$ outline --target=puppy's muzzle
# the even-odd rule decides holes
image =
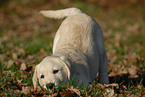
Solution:
[[[47,89],[52,89],[54,87],[54,83],[50,83],[46,84]]]

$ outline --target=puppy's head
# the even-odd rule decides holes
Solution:
[[[61,60],[58,59],[60,58],[51,57],[47,57],[43,59],[35,68],[34,74],[33,77],[33,81],[34,89],[36,89],[37,83],[38,79],[39,80],[39,84],[46,89],[49,88],[51,88],[53,86],[57,87],[61,82],[66,82],[67,80],[68,78],[69,80],[70,75],[70,71],[67,65]],[[47,87],[48,86],[50,87]]]

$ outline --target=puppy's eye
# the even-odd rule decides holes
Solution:
[[[41,78],[44,78],[44,75],[41,75]]]
[[[53,74],[59,73],[58,72],[59,70],[53,70]]]

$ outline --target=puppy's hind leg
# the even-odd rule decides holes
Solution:
[[[99,82],[103,84],[109,84],[109,79],[107,71],[108,63],[107,57],[104,45],[104,41],[103,34],[100,27],[99,26],[98,24],[97,27],[95,28],[97,28],[95,32],[97,32],[96,35],[96,41],[95,41],[97,45],[97,49],[99,57]]]
[[[108,63],[106,52],[104,55],[100,56],[99,57],[99,82],[103,84],[109,84],[109,79],[107,71]]]

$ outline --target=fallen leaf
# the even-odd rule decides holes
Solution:
[[[14,44],[13,43],[9,43],[8,42],[7,47],[11,49],[14,48]]]
[[[39,52],[41,55],[47,56],[47,53],[42,47]]]
[[[131,53],[130,52],[127,56],[127,58],[130,64],[131,63],[136,63],[137,59],[136,61],[137,57],[137,56],[135,52]]]
[[[71,97],[69,96],[74,97],[79,97],[75,92],[68,90],[63,90],[63,92],[60,92],[60,95],[63,97]]]
[[[145,95],[145,91],[142,91],[141,94],[143,97]]]
[[[107,32],[103,32],[103,34],[104,38],[108,38],[110,35],[111,34]]]
[[[19,95],[20,94],[20,90],[14,90],[15,95]]]
[[[100,83],[97,83],[97,86],[101,87],[103,89],[106,87]]]
[[[103,86],[107,87],[111,87],[109,86],[113,87],[117,87],[118,89],[119,85],[117,83],[113,83],[111,84],[106,84]]]
[[[138,85],[137,88],[140,89],[143,87],[140,85]]]
[[[107,97],[105,96],[109,97],[113,97],[114,93],[114,89],[107,88],[106,90],[105,88],[105,93],[103,93],[104,96]]]
[[[120,33],[116,33],[114,39],[115,37],[114,41],[115,39],[115,45],[116,47],[120,47],[120,37],[121,39]]]
[[[38,85],[36,87],[36,91],[39,92],[43,89]]]
[[[27,68],[25,63],[22,63],[20,69],[21,70],[26,70]]]
[[[24,87],[23,85],[21,93],[25,94],[26,96],[29,92],[30,93],[29,87]]]
[[[128,25],[126,29],[128,32],[137,32],[139,28],[139,24],[135,24],[133,25]]]
[[[41,97],[57,97],[57,94],[56,96],[48,95],[45,94]]]
[[[8,69],[13,65],[14,61],[13,60],[9,60],[7,64],[7,67]]]
[[[18,54],[14,53],[13,52],[12,57],[14,60],[17,60],[17,55]]]
[[[79,89],[73,88],[73,86],[72,86],[68,89],[75,92],[76,94],[80,96],[80,93]]]
[[[41,97],[59,97],[58,94],[59,93],[55,93],[51,95],[44,95]]]
[[[112,77],[118,75],[116,73],[112,72],[110,74],[109,72],[109,77]]]
[[[119,75],[123,74],[127,74],[128,73],[126,68],[123,66],[119,69],[118,67],[118,74],[121,74]]]
[[[21,80],[17,79],[17,81],[20,85],[22,82],[22,78]]]
[[[0,61],[3,62],[5,57],[5,55],[0,54]]]
[[[133,65],[129,68],[128,67],[128,72],[131,76],[135,76],[137,73],[137,67]]]
[[[25,50],[21,48],[16,47],[16,50],[19,52],[16,54],[20,55],[24,55],[25,54]]]
[[[9,40],[9,37],[6,35],[2,37],[1,41],[3,42]]]

